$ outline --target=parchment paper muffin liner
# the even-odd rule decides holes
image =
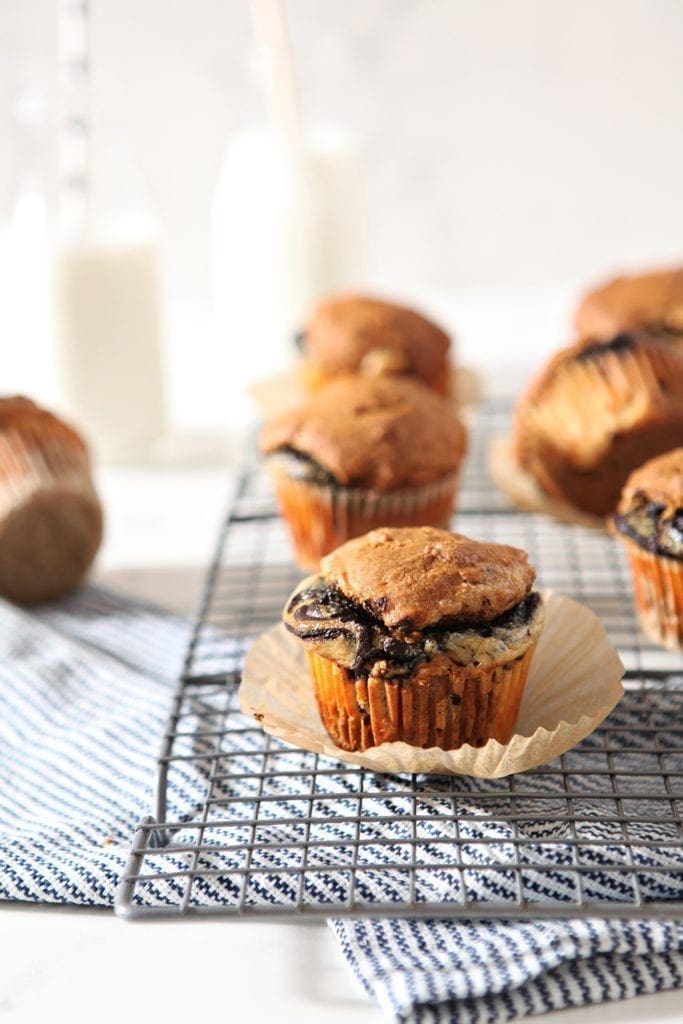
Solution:
[[[403,742],[390,742],[363,751],[347,752],[333,743],[322,724],[306,664],[304,646],[279,623],[256,641],[247,656],[239,695],[241,710],[254,716],[267,732],[299,747],[382,772],[412,772],[432,774],[458,774],[494,778],[530,769],[549,761],[573,747],[597,727],[618,702],[624,690],[620,682],[624,668],[599,619],[590,609],[568,598],[549,592],[545,594],[546,622],[532,661],[513,733],[506,745],[493,738],[480,748],[466,744],[455,750],[415,747]]]
[[[248,386],[247,391],[263,415],[269,417],[302,404],[311,394],[311,389],[307,388],[302,377],[300,364],[291,369],[259,379]],[[478,375],[471,368],[459,366],[451,369],[451,375],[449,392],[456,406],[461,410],[478,404],[481,394],[481,387]]]
[[[348,751],[361,750],[386,742],[400,741],[422,748],[437,746],[447,750],[456,748],[464,743],[482,747],[491,736],[505,744],[510,737],[518,712],[525,683],[535,648],[535,643],[519,658],[507,663],[485,668],[457,666],[445,655],[438,656],[418,667],[409,679],[403,680],[361,676],[355,677],[344,667],[307,649],[306,656],[321,717],[329,735],[337,745]]]
[[[619,539],[625,544],[631,567],[637,608],[642,628],[655,642],[672,649],[683,648],[683,563],[679,560],[657,555],[645,550],[629,537],[619,534]]]
[[[381,526],[410,526],[431,525],[437,527],[447,527],[455,503],[459,473],[453,473],[431,483],[390,492],[382,492],[361,488],[346,488],[334,485],[321,485],[293,478],[278,466],[271,466],[271,476],[278,504],[289,529],[298,564],[305,570],[317,570],[321,557],[346,541]]]
[[[102,509],[92,482],[87,451],[69,431],[51,417],[43,419],[39,409],[34,417],[30,413],[17,417],[20,425],[0,432],[0,591],[12,600],[29,604],[55,597],[76,585],[90,566],[100,545],[102,534]]]
[[[514,504],[523,511],[546,514],[566,523],[575,524],[593,528],[606,529],[606,520],[601,517],[589,514],[545,494],[533,476],[520,466],[515,454],[515,445],[513,439],[508,437],[502,437],[492,440],[488,454],[488,467],[492,478],[498,488],[511,499]]]

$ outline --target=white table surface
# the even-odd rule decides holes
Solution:
[[[219,1019],[254,1022],[277,1020],[321,1024],[380,1022],[383,1018],[344,963],[333,936],[325,924],[227,920],[126,923],[115,918],[112,912],[12,904],[0,907],[0,1016],[9,1022],[135,1022],[156,1019]],[[107,536],[95,577],[183,612],[192,610],[229,488],[229,476],[223,467],[188,470],[107,470],[99,481],[108,512]],[[658,1024],[683,1020],[683,991],[536,1017],[537,1024],[632,1024],[645,1020]]]

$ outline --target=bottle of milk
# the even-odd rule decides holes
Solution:
[[[341,127],[322,125],[304,133],[296,147],[275,131],[266,127],[243,132],[230,142],[219,173],[213,204],[213,283],[215,326],[224,343],[240,350],[240,372],[249,380],[291,364],[294,354],[293,339],[314,302],[327,293],[356,285],[363,280],[366,269],[368,216],[364,185],[355,139]]]
[[[106,138],[93,147],[93,163],[89,175],[87,209],[74,215],[65,201],[54,253],[54,308],[59,372],[65,412],[85,431],[99,458],[109,461],[145,459],[165,428],[164,393],[161,356],[161,307],[157,235],[153,218],[147,208],[133,168],[121,144]]]
[[[301,108],[296,65],[284,0],[251,0],[255,66],[268,113],[264,123],[230,138],[217,177],[212,214],[212,258],[215,333],[219,346],[232,352],[231,371],[225,382],[226,404],[234,414],[246,415],[250,405],[243,393],[245,385],[290,365],[295,353],[293,341],[312,305],[327,293],[361,284],[367,268],[368,238],[368,205],[357,141],[344,127],[328,124],[309,126]]]

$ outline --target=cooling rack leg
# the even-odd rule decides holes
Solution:
[[[140,822],[134,834],[130,852],[125,865],[116,893],[114,903],[114,909],[117,916],[124,919],[131,920],[141,916],[142,908],[134,904],[134,890],[139,874],[140,865],[146,851],[163,845],[159,830],[153,827],[156,823],[155,818],[146,815]]]

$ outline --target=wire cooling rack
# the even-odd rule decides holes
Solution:
[[[497,780],[416,775],[383,775],[293,748],[264,734],[257,722],[240,713],[237,700],[240,662],[251,640],[278,620],[285,599],[300,577],[262,471],[254,461],[245,469],[220,536],[160,754],[157,807],[137,828],[116,900],[117,913],[128,918],[190,914],[336,916],[343,914],[490,917],[593,916],[683,917],[683,656],[654,647],[640,632],[634,613],[630,577],[619,545],[603,533],[517,512],[491,485],[485,467],[488,442],[508,429],[506,408],[488,403],[477,414],[455,528],[473,537],[515,544],[528,550],[541,584],[585,602],[600,616],[626,666],[626,695],[602,726],[574,749],[539,769]]]

